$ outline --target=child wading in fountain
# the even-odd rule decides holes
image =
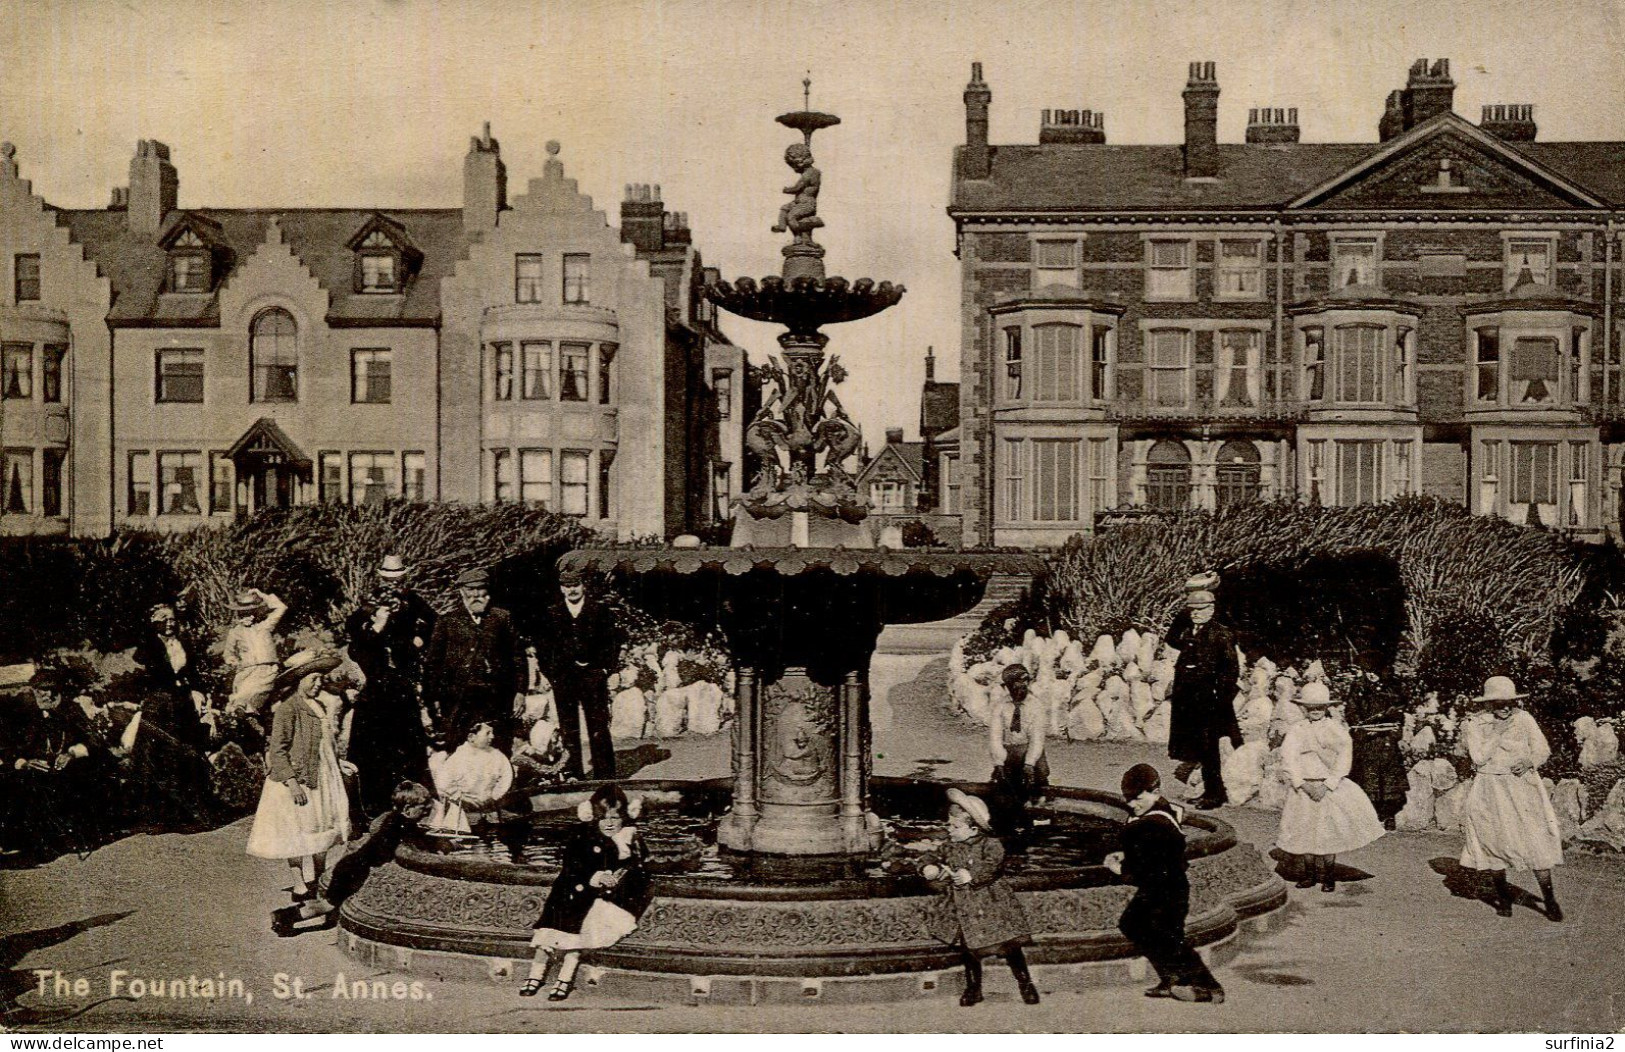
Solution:
[[[1277,842],[1281,850],[1300,857],[1301,877],[1295,886],[1309,889],[1318,879],[1324,892],[1335,891],[1335,855],[1368,845],[1383,836],[1384,828],[1365,792],[1348,777],[1354,755],[1350,733],[1340,720],[1328,718],[1332,701],[1326,684],[1314,680],[1304,685],[1296,702],[1304,711],[1305,719],[1293,724],[1285,735],[1280,751],[1282,765],[1290,779],[1292,790],[1284,805]]]
[[[927,909],[926,924],[932,936],[960,951],[965,971],[965,989],[959,1003],[968,1007],[983,1000],[981,958],[988,955],[1004,955],[1026,1004],[1037,1004],[1040,999],[1025,962],[1022,945],[1030,941],[1030,927],[1013,890],[999,878],[1005,851],[993,832],[988,806],[981,800],[952,787],[946,792],[950,803],[948,819],[949,844],[925,858],[920,874],[943,888],[941,898]]]
[[[1550,748],[1534,717],[1517,705],[1523,697],[1510,678],[1496,676],[1485,681],[1482,695],[1473,700],[1487,711],[1478,711],[1462,723],[1461,742],[1475,766],[1475,776],[1463,806],[1462,825],[1465,841],[1459,863],[1466,869],[1494,873],[1497,913],[1504,917],[1512,914],[1513,892],[1507,880],[1507,869],[1533,869],[1542,890],[1546,915],[1554,922],[1564,919],[1552,883],[1551,868],[1563,862],[1559,824],[1538,770],[1550,755]]]
[[[1225,1001],[1223,989],[1186,938],[1185,925],[1189,908],[1190,888],[1186,872],[1185,839],[1180,826],[1183,810],[1160,796],[1160,774],[1148,764],[1136,764],[1122,777],[1121,792],[1133,814],[1122,834],[1123,850],[1109,854],[1103,864],[1137,888],[1119,920],[1119,929],[1148,960],[1160,978],[1157,985],[1145,991],[1146,997],[1217,1003]]]
[[[403,780],[393,791],[390,809],[373,821],[367,834],[333,866],[326,888],[313,899],[274,911],[273,930],[278,936],[286,937],[333,927],[337,919],[337,908],[360,888],[374,869],[391,861],[402,838],[428,814],[432,797],[429,791],[418,783]],[[316,924],[304,925],[309,920],[317,920]]]
[[[619,786],[611,783],[600,787],[578,810],[585,827],[579,830],[565,847],[560,868],[538,920],[532,942],[537,951],[520,996],[536,996],[555,957],[561,958],[558,976],[548,996],[553,1002],[565,999],[570,993],[582,950],[610,947],[634,930],[649,900],[644,848],[633,822],[640,810],[638,801],[630,802]]]
[[[513,783],[514,772],[510,759],[493,746],[494,726],[483,720],[470,727],[466,741],[448,758],[438,754],[429,761],[438,796],[427,824],[430,829],[469,834],[475,824],[484,825],[494,817]]]

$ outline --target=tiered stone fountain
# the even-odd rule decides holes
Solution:
[[[713,283],[706,295],[733,314],[783,325],[783,359],[766,367],[771,390],[745,435],[762,468],[738,506],[730,546],[587,550],[566,554],[560,565],[609,575],[640,604],[662,616],[711,621],[724,631],[736,666],[738,690],[730,777],[701,782],[635,781],[624,784],[651,805],[640,824],[653,854],[655,901],[633,934],[589,959],[586,984],[630,995],[696,1000],[844,1000],[920,996],[955,987],[952,952],[929,938],[922,918],[933,891],[908,868],[887,863],[905,843],[941,832],[945,783],[870,776],[868,667],[883,626],[949,618],[974,606],[993,572],[1031,573],[1037,562],[1029,555],[878,548],[848,466],[862,439],[836,394],[845,373],[820,328],[873,316],[901,300],[903,286],[825,276],[815,197],[820,178],[809,149],[813,132],[839,123],[837,117],[805,109],[777,118],[804,136],[785,156],[800,178],[776,229],[791,232],[782,276]],[[532,801],[537,816],[482,842],[419,841],[404,847],[341,911],[346,947],[384,967],[477,968],[502,977],[528,955],[528,935],[556,871],[558,846],[590,784],[542,794]],[[1100,863],[1127,814],[1119,798],[1090,790],[1056,789],[1041,834],[1008,868],[1036,931],[1035,964],[1073,966],[1045,977],[1059,986],[1123,968],[1133,952],[1114,927],[1128,893]],[[1252,847],[1238,844],[1228,826],[1206,815],[1187,823],[1193,877],[1192,935],[1204,942],[1227,937],[1245,916],[1267,913],[1285,902],[1285,889]]]

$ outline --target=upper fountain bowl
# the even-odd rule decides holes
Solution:
[[[706,286],[705,294],[720,307],[735,314],[754,320],[784,325],[789,330],[787,336],[800,340],[815,338],[823,340],[818,330],[822,325],[858,320],[872,316],[898,303],[907,289],[902,285],[863,278],[851,283],[842,277],[786,279],[769,275],[758,282],[748,277],[739,278],[735,282],[717,281]]]

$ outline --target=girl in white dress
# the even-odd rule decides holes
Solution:
[[[227,704],[228,710],[258,714],[275,695],[279,671],[275,632],[288,607],[276,596],[254,589],[246,589],[233,598],[232,609],[239,619],[228,631],[224,641],[223,658],[225,664],[235,669],[231,693]]]
[[[1542,890],[1546,915],[1554,922],[1563,920],[1563,913],[1555,897],[1550,868],[1563,862],[1559,824],[1538,770],[1550,755],[1549,745],[1534,718],[1517,704],[1523,697],[1510,678],[1497,676],[1486,680],[1482,695],[1473,700],[1485,708],[1464,720],[1460,741],[1476,770],[1463,807],[1462,824],[1465,840],[1460,862],[1465,869],[1494,873],[1497,914],[1510,917],[1514,894],[1507,880],[1507,869],[1533,869]]]
[[[490,722],[479,722],[471,728],[467,741],[449,757],[439,755],[431,759],[431,771],[437,795],[427,826],[432,831],[467,834],[472,832],[470,815],[478,822],[484,813],[494,810],[512,786],[514,771],[509,759],[493,746],[494,728]]]
[[[1362,847],[1380,838],[1385,830],[1368,798],[1359,785],[1348,778],[1353,755],[1350,731],[1339,720],[1328,718],[1332,701],[1325,683],[1314,681],[1305,684],[1296,700],[1306,716],[1288,729],[1280,750],[1282,768],[1289,777],[1292,788],[1283,809],[1277,845],[1285,852],[1303,857],[1299,888],[1309,888],[1318,877],[1323,892],[1335,891],[1335,855]]]
[[[265,757],[267,775],[246,848],[248,854],[267,859],[285,859],[294,871],[293,899],[297,902],[313,897],[328,849],[349,839],[349,804],[343,781],[345,767],[337,757],[334,708],[323,702],[321,689],[325,674],[341,664],[337,656],[306,651],[291,656],[275,681],[275,692],[283,695],[274,708]]]

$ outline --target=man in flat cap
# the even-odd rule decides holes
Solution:
[[[594,779],[615,778],[615,758],[609,724],[608,676],[618,661],[622,638],[614,619],[598,597],[589,595],[585,575],[567,566],[560,573],[560,600],[549,607],[540,626],[538,651],[555,699],[564,743],[568,753],[569,776],[579,779],[585,776],[580,724],[584,718]]]
[[[1169,757],[1181,763],[1175,775],[1183,781],[1198,764],[1203,776],[1203,795],[1194,805],[1199,809],[1213,809],[1227,802],[1220,761],[1220,739],[1229,737],[1233,747],[1243,743],[1233,705],[1239,672],[1235,638],[1230,628],[1214,617],[1219,574],[1210,570],[1186,581],[1186,610],[1176,616],[1168,631],[1166,643],[1179,651],[1173,682],[1169,691],[1170,713]]]
[[[423,660],[424,696],[446,749],[457,749],[475,724],[488,721],[494,729],[493,745],[507,756],[512,740],[515,709],[527,687],[527,670],[509,612],[491,605],[488,572],[482,568],[463,571],[456,580],[460,601],[456,609],[437,619]]]

